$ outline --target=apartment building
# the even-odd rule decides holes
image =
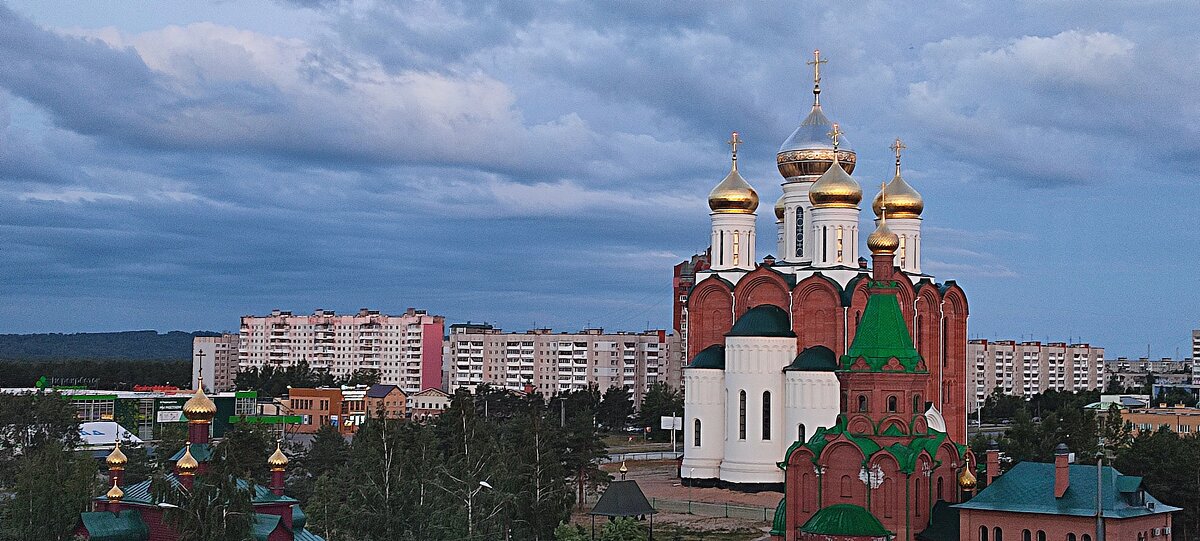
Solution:
[[[444,318],[410,308],[402,315],[389,315],[365,308],[352,315],[341,315],[329,310],[318,309],[309,315],[297,315],[288,311],[274,310],[267,316],[245,316],[241,318],[239,360],[241,369],[254,368],[270,365],[278,367],[293,366],[304,360],[314,369],[327,370],[334,376],[347,376],[361,369],[379,371],[379,383],[398,385],[405,393],[414,393],[426,388],[442,386],[442,350]]]
[[[192,389],[198,388],[199,376],[203,374],[204,390],[211,393],[231,391],[235,388],[235,379],[239,364],[239,345],[240,339],[238,334],[223,334],[219,336],[199,336],[194,338],[192,357],[193,362],[192,379]]]
[[[606,333],[601,329],[585,329],[577,333],[555,333],[548,329],[536,329],[521,333],[505,332],[490,325],[467,323],[451,325],[448,339],[451,365],[451,389],[465,387],[473,391],[476,385],[486,383],[496,387],[514,390],[533,390],[547,395],[584,388],[593,382],[603,391],[610,387],[621,386],[631,391],[637,403],[650,385],[660,381],[671,383],[666,377],[672,341],[664,330],[655,330],[638,333]]]
[[[1169,358],[1151,359],[1144,357],[1136,359],[1132,359],[1125,357],[1119,357],[1115,359],[1105,361],[1105,382],[1115,376],[1119,386],[1129,389],[1146,387],[1148,378],[1152,375],[1155,386],[1185,386],[1193,384],[1195,374],[1192,359],[1177,359]]]
[[[1196,359],[1200,359],[1200,329],[1192,330],[1192,353],[1191,358],[1195,360]]]
[[[1029,396],[1051,390],[1071,392],[1101,388],[1104,383],[1104,349],[1085,343],[1052,342],[1000,340],[994,341],[975,339],[968,342],[968,359],[974,362],[971,381],[975,393],[968,393],[968,409],[973,410],[997,388],[1007,394]]]

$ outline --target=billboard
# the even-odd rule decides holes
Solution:
[[[183,415],[183,409],[184,405],[189,398],[187,396],[178,398],[162,398],[155,401],[155,418],[157,423],[185,422],[186,418]]]

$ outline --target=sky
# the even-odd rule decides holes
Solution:
[[[1200,13],[1184,2],[985,2],[828,2],[448,2],[0,0],[0,333],[236,329],[239,315],[292,311],[424,308],[453,322],[486,321],[511,331],[530,328],[639,330],[671,327],[671,266],[706,247],[709,227],[706,194],[728,172],[728,132],[741,132],[740,170],[760,193],[759,257],[775,250],[772,204],[781,192],[773,154],[811,107],[811,50],[823,51],[822,104],[859,153],[855,176],[869,194],[891,175],[891,140],[905,140],[905,179],[925,196],[923,268],[939,280],[956,279],[969,295],[971,337],[1083,341],[1107,348],[1106,356],[1187,356],[1191,329],[1200,327],[1196,205],[1200,197],[1200,69]]]

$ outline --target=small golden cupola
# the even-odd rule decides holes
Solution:
[[[901,151],[906,147],[898,137],[890,147],[895,152],[895,175],[892,181],[886,185],[888,209],[889,215],[895,219],[910,219],[919,218],[924,208],[923,197],[901,177]],[[881,217],[883,190],[874,198],[872,207],[876,217]]]
[[[836,150],[839,145],[839,139],[842,133],[836,123],[829,135],[832,139],[835,152],[832,165],[811,186],[808,193],[810,201],[816,208],[857,208],[861,201],[863,192],[859,185],[841,166],[836,154]]]
[[[106,464],[110,470],[123,470],[128,461],[126,455],[120,450],[120,441],[118,440],[115,445],[114,448],[106,458]]]
[[[806,63],[813,67],[813,92],[814,98],[811,111],[796,129],[782,144],[777,154],[777,166],[781,175],[790,182],[807,180],[822,174],[830,168],[836,155],[843,168],[852,174],[856,161],[856,155],[847,141],[843,139],[839,148],[835,149],[830,143],[826,134],[832,128],[832,124],[823,112],[820,100],[821,65],[829,62],[820,58],[820,51],[816,49],[813,53],[814,59]]]
[[[957,480],[960,488],[967,491],[970,491],[975,489],[977,485],[977,479],[971,470],[969,462],[962,470]]]
[[[728,174],[709,194],[708,201],[710,208],[714,213],[725,214],[753,214],[757,209],[759,202],[759,196],[752,186],[742,178],[737,169],[737,146],[742,143],[737,132],[733,132],[730,142],[732,149],[732,165],[731,170]]]
[[[199,463],[190,452],[191,444],[189,441],[185,446],[185,450],[184,454],[176,463],[177,474],[189,476],[195,474],[199,467]]]
[[[887,227],[886,220],[890,201],[887,194],[884,193],[881,206],[881,213],[879,222],[877,228],[868,236],[867,245],[872,254],[878,255],[889,254],[894,254],[899,247],[900,242],[898,236]],[[886,185],[881,184],[881,192],[886,192]]]
[[[777,221],[783,221],[786,211],[786,209],[783,195],[782,194],[775,204],[774,211]]]
[[[183,412],[189,422],[211,422],[217,412],[216,404],[208,398],[203,389],[203,379],[201,375],[198,381],[196,393],[184,403]]]
[[[118,502],[123,498],[124,494],[123,490],[119,487],[115,479],[110,489],[107,491],[106,496],[109,502]]]
[[[282,470],[288,465],[289,461],[285,454],[282,451],[279,443],[277,441],[277,446],[273,454],[269,457],[267,462],[271,470]]]

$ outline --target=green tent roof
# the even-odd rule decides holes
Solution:
[[[117,514],[107,511],[85,512],[80,515],[83,526],[87,531],[89,540],[94,541],[144,541],[149,539],[149,530],[138,511],[130,509],[122,510]]]
[[[1069,485],[1062,498],[1054,498],[1055,465],[1051,463],[1021,462],[994,481],[970,501],[955,506],[961,509],[970,509],[1075,516],[1094,516],[1096,511],[1097,469],[1094,465],[1068,465]],[[1162,503],[1148,493],[1143,493],[1144,503],[1139,500],[1138,488],[1141,482],[1131,491],[1135,477],[1122,475],[1113,467],[1103,467],[1101,476],[1103,517],[1124,518],[1173,512],[1180,509]]]
[[[818,345],[807,348],[800,352],[792,363],[783,370],[788,371],[832,371],[837,370],[838,366],[837,357],[833,351],[825,346]]]
[[[201,463],[211,461],[214,449],[211,444],[203,444],[195,443],[190,445],[191,453],[194,459]],[[185,448],[181,448],[171,456],[170,461],[178,461],[185,454]]]
[[[723,370],[725,367],[725,346],[718,344],[707,347],[697,354],[687,368],[714,369],[719,369]]]
[[[892,534],[882,524],[879,520],[863,507],[851,504],[837,504],[823,508],[812,516],[800,529],[801,533],[806,533],[839,536],[870,536],[883,537]]]
[[[781,536],[785,535],[786,529],[786,497],[778,502],[774,517],[772,527],[769,533],[773,536]]]
[[[792,330],[788,314],[782,309],[773,305],[760,305],[749,310],[738,319],[726,336],[755,337],[786,337],[795,338],[795,334]]]
[[[926,372],[926,368],[919,368],[921,357],[915,349],[895,293],[873,293],[869,298],[852,343],[846,354],[842,358],[842,370],[849,370],[861,357],[866,363],[870,372],[883,371],[885,366],[894,358],[898,361],[905,372]],[[894,289],[895,284],[873,282],[872,287]]]
[[[122,503],[150,505],[156,504],[150,492],[151,480],[146,480],[122,488],[124,492]],[[282,496],[274,494],[268,487],[253,483],[252,504],[281,503],[294,503],[299,501],[286,495]],[[182,486],[177,476],[172,473],[165,476],[168,482],[177,489]],[[239,478],[236,482],[238,488],[244,490],[252,485],[246,481]],[[107,500],[102,496],[95,499],[101,501]]]
[[[257,541],[267,541],[270,535],[279,525],[281,520],[281,516],[264,513],[254,513],[251,525],[251,533]]]

